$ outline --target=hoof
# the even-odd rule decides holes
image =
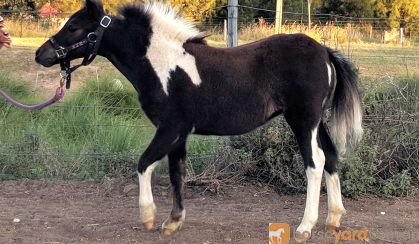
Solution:
[[[186,215],[186,211],[184,210],[183,210],[180,218],[176,220],[171,218],[171,216],[165,221],[164,222],[162,226],[163,234],[165,236],[170,236],[174,234],[177,230],[180,230],[185,219]]]
[[[163,235],[165,236],[169,236],[174,235],[172,234],[176,231],[174,230],[165,228],[164,230],[163,228]]]
[[[146,222],[143,223],[144,226],[147,231],[148,231],[152,230],[154,223],[154,219],[150,220]]]
[[[154,217],[156,209],[156,207],[153,202],[153,204],[146,206],[140,206],[140,220],[143,224],[146,230],[148,231],[152,229],[154,224]]]
[[[297,243],[301,243],[306,241],[310,239],[311,237],[311,233],[307,231],[302,232],[296,231],[295,234],[294,238]]]
[[[339,227],[337,226],[330,225],[326,225],[325,227],[325,231],[329,233],[334,235],[339,232]]]
[[[340,225],[342,215],[346,214],[346,210],[344,208],[337,210],[333,211],[329,211],[326,221],[326,229],[327,231],[329,227],[333,228],[333,227],[337,229]]]

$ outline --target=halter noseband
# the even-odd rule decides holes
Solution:
[[[66,47],[64,47],[58,44],[54,37],[50,37],[49,41],[55,49],[56,55],[60,61],[61,71],[61,75],[66,81],[66,89],[70,89],[71,79],[71,73],[80,67],[89,65],[95,58],[97,54],[105,29],[108,28],[112,21],[109,16],[105,15],[102,18],[98,27],[95,32],[91,32],[87,35],[85,39]],[[88,45],[86,53],[81,64],[76,65],[71,68],[70,62],[66,58],[68,53],[85,45]]]

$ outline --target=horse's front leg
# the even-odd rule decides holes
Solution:
[[[170,180],[172,185],[173,197],[173,207],[170,215],[167,220],[163,223],[162,227],[164,235],[168,236],[173,234],[176,230],[180,229],[185,219],[186,212],[183,205],[183,192],[185,173],[186,144],[186,137],[181,137],[176,143],[173,147],[171,151],[168,155],[169,162]]]
[[[144,225],[147,230],[151,230],[154,224],[154,219],[156,207],[153,198],[151,184],[151,176],[154,169],[157,165],[159,160],[169,153],[172,145],[179,135],[179,131],[177,126],[164,125],[160,125],[152,141],[140,158],[138,166],[139,188],[139,204],[140,220]]]

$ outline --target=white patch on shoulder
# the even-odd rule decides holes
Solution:
[[[185,71],[193,83],[198,86],[202,83],[196,64],[195,57],[186,52],[183,45],[188,39],[204,35],[190,23],[178,16],[175,10],[165,4],[159,3],[150,3],[145,5],[145,12],[149,14],[151,18],[151,27],[153,32],[146,55],[155,71],[162,85],[164,92],[168,95],[168,84],[170,77],[170,73],[179,67]]]

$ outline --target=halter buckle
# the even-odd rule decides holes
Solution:
[[[110,25],[112,21],[110,17],[108,16],[103,16],[102,20],[101,18],[100,26],[104,27],[105,28],[109,27],[109,25]]]
[[[56,54],[58,58],[58,59],[62,59],[66,57],[67,54],[65,48],[61,47],[60,46],[57,50],[56,48]]]
[[[61,70],[60,73],[61,78],[67,78],[68,74],[66,70]]]

